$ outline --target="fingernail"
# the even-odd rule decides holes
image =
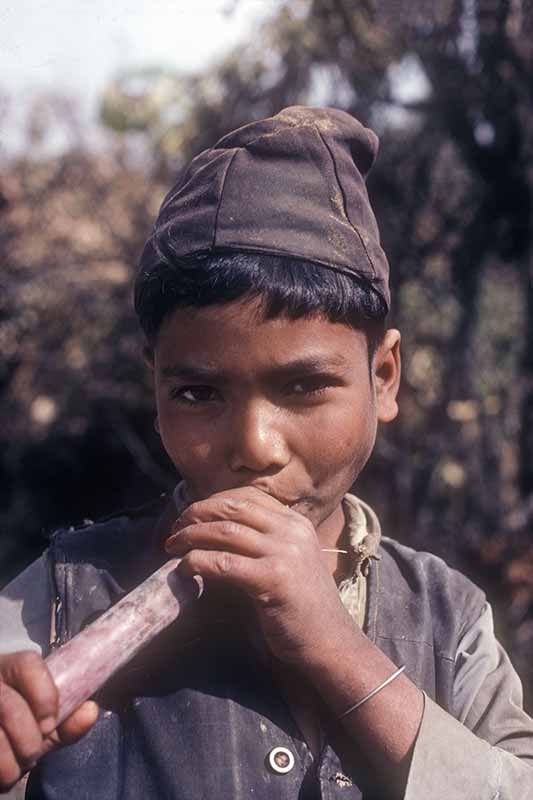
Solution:
[[[174,534],[167,539],[164,545],[165,550],[168,552],[172,552],[173,548],[176,543],[178,536],[177,534]]]
[[[54,716],[49,716],[42,719],[39,724],[41,733],[45,736],[51,733],[56,727],[56,720]]]

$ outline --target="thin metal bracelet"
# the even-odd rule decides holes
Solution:
[[[377,694],[399,676],[405,669],[406,665],[402,665],[382,683],[353,705],[339,715],[336,719],[336,721],[340,721],[348,715],[360,707]]]

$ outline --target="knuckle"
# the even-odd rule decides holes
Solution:
[[[175,546],[180,549],[185,547],[186,548],[191,546],[191,540],[190,531],[189,527],[184,527],[180,532],[175,542]]]
[[[225,552],[220,552],[215,557],[215,567],[217,571],[221,574],[227,574],[231,571],[233,567],[234,561],[232,554]]]
[[[21,703],[14,702],[6,704],[1,710],[0,717],[0,724],[12,735],[14,731],[18,737],[25,735],[29,727],[31,733],[31,722],[29,726],[26,709],[21,707]]]
[[[223,502],[223,512],[230,514],[235,514],[244,508],[246,502],[233,497],[226,497]]]
[[[222,525],[222,533],[226,536],[233,537],[237,535],[240,531],[240,526],[235,521],[227,520]]]
[[[59,703],[59,692],[55,685],[50,680],[50,683],[40,689],[39,694],[34,694],[31,700],[31,706],[36,716],[40,719],[56,714]]]
[[[199,502],[195,501],[190,505],[187,508],[181,515],[178,520],[180,524],[188,524],[192,522],[196,521],[199,515]]]
[[[3,671],[3,679],[8,683],[21,679],[25,679],[28,675],[43,667],[44,663],[40,655],[33,651],[28,650],[12,654],[6,661]]]
[[[16,667],[24,670],[27,669],[33,669],[42,663],[42,659],[40,655],[34,651],[28,650],[17,653],[14,657],[14,663],[16,660]]]
[[[5,683],[0,683],[0,722],[4,720],[8,716],[12,715],[16,713],[15,709],[18,696],[16,692],[12,687]]]
[[[270,568],[270,572],[271,580],[274,585],[280,585],[286,582],[286,581],[290,575],[290,571],[285,560],[276,559],[271,561]]]
[[[41,739],[38,744],[34,742],[22,745],[18,747],[17,752],[18,762],[20,766],[26,769],[30,768],[37,760],[40,754],[41,746]]]
[[[289,541],[285,543],[285,555],[288,560],[292,560],[297,561],[301,556],[301,547],[299,543],[293,541]]]
[[[0,714],[2,706],[5,702],[13,702],[16,697],[21,697],[29,703],[37,714],[42,712],[51,713],[57,706],[59,699],[59,692],[41,655],[33,651],[25,651],[14,655],[8,669],[4,670],[3,682],[0,678]]]

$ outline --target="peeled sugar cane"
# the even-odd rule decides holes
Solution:
[[[59,691],[58,725],[64,720],[82,703],[98,691],[113,674],[132,658],[162,630],[176,620],[184,608],[200,596],[202,589],[201,579],[182,578],[176,571],[179,559],[171,559],[152,575],[79,633],[71,640],[56,650],[45,661]]]

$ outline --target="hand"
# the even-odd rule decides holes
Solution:
[[[6,791],[16,783],[22,775],[34,765],[38,758],[56,747],[73,743],[86,733],[96,721],[98,713],[97,705],[90,701],[82,704],[69,718],[56,728],[56,717],[58,709],[58,691],[42,658],[34,652],[26,651],[0,656],[0,791]]]
[[[341,650],[341,641],[353,631],[353,623],[341,602],[333,579],[327,568],[316,531],[307,518],[256,488],[245,487],[220,493],[191,505],[183,512],[166,544],[167,551],[182,558],[178,569],[187,576],[199,575],[206,581],[215,579],[241,589],[252,600],[265,641],[272,654],[280,660],[304,668],[311,665],[314,657],[328,649],[333,653]]]

